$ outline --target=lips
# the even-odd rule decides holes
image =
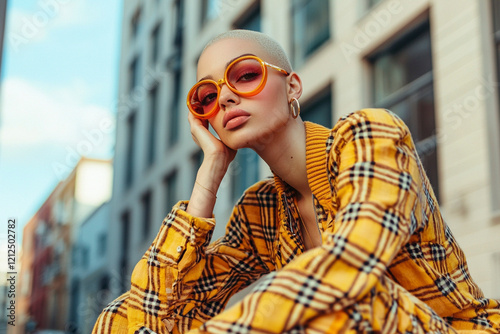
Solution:
[[[237,110],[226,111],[223,118],[223,127],[229,129],[235,128],[236,127],[244,123],[250,116],[251,115],[247,112],[239,109]]]

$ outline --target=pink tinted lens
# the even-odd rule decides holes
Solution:
[[[203,83],[196,88],[191,94],[190,101],[190,105],[194,112],[201,114],[206,114],[210,112],[214,108],[217,101],[218,96],[218,92],[217,88],[214,83]]]
[[[240,61],[233,64],[228,70],[227,76],[228,84],[234,89],[239,92],[245,93],[253,91],[257,89],[261,85],[263,78],[263,65],[258,61],[254,59],[245,59]]]

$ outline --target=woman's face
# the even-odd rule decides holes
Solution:
[[[288,78],[278,71],[268,67],[268,77],[264,89],[256,95],[248,97],[242,97],[231,91],[226,84],[222,84],[219,100],[220,110],[208,120],[221,139],[229,148],[238,149],[246,147],[252,148],[257,151],[265,149],[265,144],[272,141],[273,134],[282,129],[291,118],[288,109]],[[275,63],[259,45],[251,40],[231,39],[224,39],[213,44],[204,51],[199,60],[197,76],[198,80],[202,78],[208,78],[217,81],[223,77],[227,64],[231,61],[243,55],[249,54],[257,56],[263,60],[273,64]]]

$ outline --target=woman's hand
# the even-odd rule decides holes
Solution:
[[[234,158],[237,151],[230,148],[212,134],[208,129],[208,121],[195,118],[190,112],[187,120],[189,120],[192,137],[195,142],[202,150],[204,154],[203,161],[199,169],[187,209],[187,212],[198,217],[211,217],[212,215],[218,189],[223,178],[226,173],[230,163]]]
[[[226,165],[226,170],[230,163],[234,158],[237,151],[232,149],[227,146],[219,139],[214,136],[208,129],[208,120],[202,120],[194,117],[192,113],[189,113],[188,120],[189,120],[192,137],[195,142],[202,150],[204,154],[204,159],[214,159],[223,162],[223,165]]]

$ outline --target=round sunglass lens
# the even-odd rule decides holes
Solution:
[[[192,90],[190,100],[190,105],[193,111],[199,114],[203,115],[208,113],[214,108],[217,101],[218,91],[216,86],[212,83],[202,83]]]
[[[227,76],[228,84],[237,91],[244,93],[253,91],[257,89],[262,82],[263,78],[263,66],[260,62],[255,59],[244,59],[240,61],[235,63],[228,69]]]

